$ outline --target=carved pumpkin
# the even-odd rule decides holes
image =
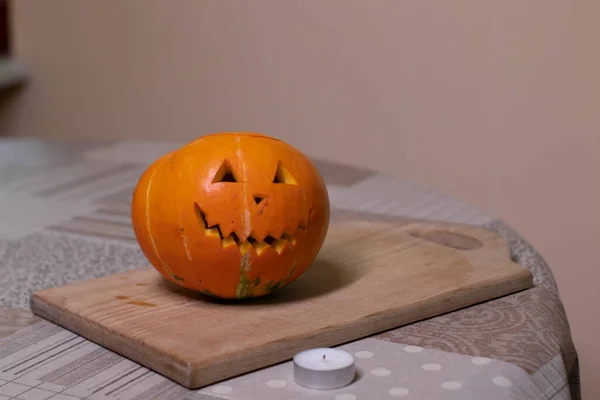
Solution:
[[[244,298],[261,296],[283,287],[301,276],[313,262],[323,243],[329,225],[330,207],[325,184],[315,167],[305,155],[283,141],[255,133],[219,133],[202,137],[158,159],[143,174],[134,192],[132,206],[132,222],[138,242],[147,259],[165,278],[181,286],[219,298]]]

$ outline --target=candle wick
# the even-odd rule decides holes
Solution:
[[[323,358],[324,361],[326,359],[326,355],[324,353]]]

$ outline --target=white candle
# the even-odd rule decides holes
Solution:
[[[299,385],[315,389],[333,389],[342,387],[347,385],[353,381],[355,374],[355,362],[352,355],[340,349],[326,348],[317,348],[304,351],[297,354],[293,359],[294,365],[294,378]]]

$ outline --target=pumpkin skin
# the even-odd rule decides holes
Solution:
[[[294,281],[308,269],[321,249],[329,226],[330,206],[326,185],[315,167],[304,154],[283,141],[256,133],[231,133],[223,132],[202,137],[156,160],[142,175],[134,192],[132,203],[132,223],[138,243],[149,262],[164,277],[177,285],[215,297],[227,299],[238,299],[262,296],[279,289]]]

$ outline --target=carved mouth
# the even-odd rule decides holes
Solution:
[[[270,247],[280,255],[288,244],[293,248],[296,244],[296,238],[291,234],[286,232],[282,233],[281,237],[266,236],[263,240],[259,240],[251,235],[244,241],[240,240],[237,234],[234,232],[227,236],[223,236],[219,223],[208,227],[208,220],[205,214],[197,203],[194,204],[197,219],[205,236],[218,237],[223,248],[229,247],[234,245],[238,247],[242,254],[247,253],[253,247],[258,255]],[[306,229],[306,227],[298,226],[298,229]]]

